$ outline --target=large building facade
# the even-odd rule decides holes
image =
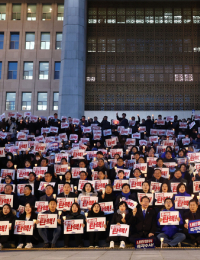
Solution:
[[[112,113],[119,111],[141,111],[171,113],[168,111],[183,111],[200,110],[200,1],[147,1],[138,1],[134,0],[124,1],[69,0],[50,2],[24,1],[19,4],[16,0],[5,3],[1,0],[0,9],[0,69],[1,113],[12,110],[20,112],[29,110],[36,115],[48,115],[58,111],[60,116],[65,115],[79,118],[85,111],[86,115],[100,114],[105,111]]]

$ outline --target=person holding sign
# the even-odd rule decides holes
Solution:
[[[162,177],[162,173],[160,169],[155,169],[153,175],[153,177],[148,181],[153,182],[157,182],[162,183],[166,182],[166,179]]]
[[[6,184],[4,188],[4,190],[1,194],[9,195],[13,195],[13,209],[17,210],[19,205],[19,200],[17,195],[14,191],[13,193],[13,185],[11,184]]]
[[[176,202],[176,197],[181,196],[185,196],[183,197],[187,196],[185,197],[190,197],[190,193],[189,195],[186,191],[186,186],[185,184],[181,182],[181,183],[178,184],[177,189],[177,193],[178,194],[174,195],[174,199]],[[179,209],[180,214],[183,216],[183,214],[187,211],[184,209]]]
[[[91,183],[85,183],[83,189],[82,188],[82,193],[79,194],[78,199],[79,205],[80,203],[82,195],[83,196],[95,196],[99,195],[95,192],[93,187]]]
[[[189,210],[186,212],[185,213],[183,217],[185,223],[184,226],[184,233],[189,240],[190,240],[194,247],[195,246],[199,246],[200,244],[200,234],[198,233],[189,233],[188,227],[188,223],[189,221],[200,220],[200,210],[198,208],[198,201],[195,199],[191,199],[189,203]]]
[[[131,216],[131,213],[129,213],[128,206],[126,202],[125,201],[121,201],[118,206],[118,208],[116,212],[115,212],[111,221],[110,225],[116,224],[117,225],[123,224],[127,224]],[[114,242],[120,242],[120,248],[125,248],[126,237],[121,236],[119,236],[114,237],[109,237],[108,239],[110,242],[110,248],[114,248]]]
[[[57,227],[55,228],[38,228],[38,232],[40,236],[43,240],[44,241],[44,245],[43,248],[49,248],[51,243],[51,248],[55,248],[56,243],[61,234],[62,229],[61,226],[61,220],[62,216],[60,214],[59,217],[57,220]],[[57,205],[57,201],[55,199],[51,199],[49,202],[49,210],[44,212],[44,214],[54,214],[58,215]],[[37,220],[37,225],[39,222],[39,220]]]
[[[84,223],[85,219],[84,215],[81,214],[81,210],[79,204],[75,203],[73,203],[70,210],[69,215],[63,214],[62,222],[64,223],[65,219],[68,220],[75,220],[80,219],[78,220],[83,220],[83,224],[81,224],[81,225],[84,229],[85,225]],[[83,247],[82,239],[82,235],[78,233],[79,234],[73,234],[73,236],[75,240],[78,247]],[[69,240],[73,239],[71,234],[64,234],[64,247],[67,248],[69,247]]]
[[[177,219],[177,220],[179,223],[179,225],[165,225],[161,226],[161,222],[163,222],[163,220],[164,219],[160,218],[160,214],[159,212],[157,216],[158,220],[158,227],[159,225],[161,229],[161,233],[157,236],[160,241],[161,238],[165,238],[164,239],[163,247],[167,247],[169,246],[173,247],[178,245],[180,248],[181,244],[181,243],[186,237],[184,234],[179,232],[181,224],[182,225],[183,225],[183,221],[181,215]],[[170,198],[166,198],[164,202],[165,209],[162,211],[176,211],[173,206],[173,200]]]
[[[116,163],[115,167],[113,167],[110,171],[109,175],[109,179],[110,179],[112,183],[116,177],[116,173],[115,168],[116,167],[119,169],[123,169],[121,170],[126,169],[127,169],[124,165],[124,163],[123,158],[119,157],[117,160],[117,165]]]
[[[121,194],[117,196],[115,204],[115,209],[118,209],[119,205],[120,202],[122,198],[125,198],[126,200],[130,199],[133,200],[135,199],[135,195],[133,194],[131,194],[130,187],[131,186],[127,183],[124,183],[122,186],[122,190]]]
[[[91,208],[91,209],[88,213],[88,218],[93,218],[104,217],[104,212],[100,210],[102,209],[98,203],[94,203]],[[89,239],[90,245],[89,247],[91,248],[95,246],[95,248],[98,248],[99,246],[99,240],[100,236],[102,233],[103,232],[95,231],[93,232],[89,232]],[[106,223],[104,226],[105,230],[107,228]],[[87,223],[87,219],[86,217],[86,221]]]
[[[20,215],[19,220],[32,221],[33,221],[37,219],[37,216],[35,212],[34,213],[34,208],[30,203],[26,203],[25,206],[25,211],[24,213]],[[17,248],[22,248],[24,244],[25,242],[26,244],[25,248],[31,248],[33,247],[32,240],[33,236],[29,235],[20,235],[19,238],[19,246],[18,244]],[[35,225],[36,221],[35,221],[34,226],[35,229]]]
[[[130,219],[128,224],[130,224],[132,229],[132,234],[129,239],[134,245],[136,240],[136,239],[143,238],[151,238],[156,240],[155,233],[157,228],[156,227],[156,215],[154,210],[150,208],[149,207],[150,200],[147,196],[143,196],[140,201],[141,207],[137,209],[137,208],[133,210],[133,213]]]
[[[35,204],[36,199],[34,195],[32,195],[32,186],[28,184],[26,186],[25,184],[24,191],[24,195],[20,197],[19,202],[19,204],[23,206],[27,203],[28,203],[32,206],[36,205]]]
[[[14,225],[15,220],[15,216],[12,212],[11,206],[8,204],[4,204],[2,210],[2,212],[0,214],[0,222],[3,221],[8,221],[9,223],[9,235],[0,235],[0,250],[2,249],[3,245],[9,242],[10,241],[12,241],[13,237],[12,237]]]

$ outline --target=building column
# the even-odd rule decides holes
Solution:
[[[86,62],[86,39],[87,17],[87,0],[65,0],[64,9],[63,34],[62,46],[61,63],[60,79],[59,88],[59,118],[64,115],[69,116],[76,118],[80,118],[84,114],[85,102],[85,84]]]

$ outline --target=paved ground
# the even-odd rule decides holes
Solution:
[[[159,260],[164,259],[169,260],[200,259],[200,249],[186,250],[188,249],[182,250],[157,250],[159,249],[154,250],[149,250],[83,250],[85,251],[79,250],[62,250],[28,251],[15,251],[17,250],[9,251],[0,251],[0,259],[3,260],[13,259],[22,260],[66,260],[64,259],[71,260],[122,260],[141,260],[146,259],[151,260]]]

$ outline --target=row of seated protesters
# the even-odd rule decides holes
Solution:
[[[24,195],[20,203],[24,205],[24,213],[20,214],[8,204],[3,205],[0,215],[0,221],[9,221],[9,235],[5,236],[0,236],[0,244],[1,248],[10,241],[14,241],[15,244],[18,244],[17,248],[32,248],[34,243],[41,239],[44,243],[43,248],[55,247],[58,239],[64,240],[64,247],[69,247],[69,242],[74,237],[77,247],[82,247],[85,240],[89,240],[89,247],[99,247],[99,240],[103,238],[110,244],[110,248],[113,248],[116,242],[120,242],[120,248],[125,248],[127,242],[134,243],[139,238],[154,238],[155,245],[159,246],[161,238],[165,239],[162,246],[169,247],[180,246],[182,241],[187,238],[194,247],[200,245],[200,234],[188,234],[188,224],[185,220],[196,220],[200,219],[200,212],[198,208],[198,197],[195,195],[189,202],[189,209],[185,210],[180,210],[176,220],[180,223],[176,225],[161,225],[163,220],[160,215],[160,211],[177,211],[174,207],[176,196],[190,196],[186,191],[186,185],[182,182],[177,185],[177,194],[172,197],[166,198],[163,206],[156,206],[154,197],[152,203],[147,195],[150,191],[150,183],[147,181],[143,181],[141,193],[145,195],[138,201],[137,192],[131,192],[129,183],[123,184],[121,193],[115,194],[113,191],[113,186],[109,184],[105,186],[105,192],[95,192],[91,183],[85,183],[81,193],[75,192],[71,192],[71,187],[70,183],[66,182],[63,188],[63,193],[59,194],[56,198],[63,197],[75,198],[75,202],[72,205],[69,211],[63,210],[61,215],[57,209],[57,201],[54,197],[54,187],[48,184],[45,189],[45,194],[40,197],[40,201],[48,201],[48,210],[43,214],[57,214],[57,228],[36,228],[39,221],[37,218],[38,211],[34,208],[36,199],[32,193],[32,185],[26,184],[24,190]],[[63,234],[63,228],[65,219],[82,219],[83,222],[84,234]],[[33,235],[14,235],[15,220],[20,220],[31,221],[35,220]],[[103,217],[107,218],[104,226],[105,231],[86,232],[87,218]],[[130,226],[129,237],[119,236],[109,236],[110,225],[120,225],[125,224]],[[94,203],[91,207],[86,210],[81,210],[80,205],[81,195],[94,196],[98,196],[98,203]],[[114,213],[106,215],[101,209],[100,202],[111,202],[112,200],[114,207]],[[168,182],[164,181],[161,186],[160,192],[170,192],[170,186]],[[138,202],[137,207],[130,209],[126,202],[129,198],[130,199]],[[5,189],[12,188],[12,184],[6,184]],[[125,197],[125,201],[121,199]]]

